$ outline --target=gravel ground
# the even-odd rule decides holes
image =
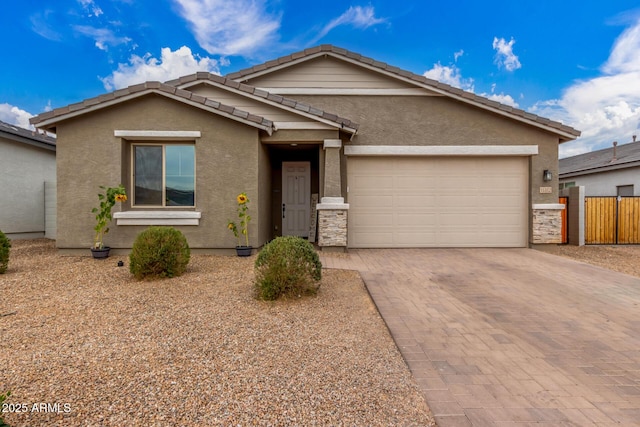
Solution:
[[[318,296],[272,303],[256,301],[252,296],[253,258],[193,256],[185,276],[173,279],[137,282],[130,276],[126,256],[124,269],[116,267],[117,255],[103,261],[82,257],[59,257],[51,240],[13,241],[8,273],[0,277],[0,392],[12,390],[3,417],[12,426],[123,426],[300,425],[435,426],[426,403],[356,272],[325,269]]]
[[[539,250],[553,254],[570,258],[579,261],[591,264],[638,277],[640,277],[640,246],[636,245],[631,245],[627,246],[623,245],[612,246],[598,245],[574,246],[566,245],[550,246],[539,247]]]

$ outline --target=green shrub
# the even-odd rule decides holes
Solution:
[[[322,266],[318,256],[312,245],[307,241],[299,237],[291,236],[277,238],[264,246],[258,255],[255,264],[256,279],[255,283],[256,295],[259,299],[274,300],[282,296],[297,296],[303,294],[313,294],[318,290]]]
[[[9,391],[4,394],[0,394],[0,408],[2,408],[2,404],[6,399],[8,397],[11,395],[11,392]],[[2,412],[0,412],[0,427],[9,427],[9,425],[5,423],[2,416]]]
[[[10,241],[2,231],[0,231],[0,274],[4,274],[7,270],[8,266],[11,243]]]
[[[180,231],[171,227],[161,227],[151,226],[137,235],[129,258],[130,262],[130,271],[137,279],[170,277],[179,276],[185,271],[190,259],[190,249],[186,239]]]

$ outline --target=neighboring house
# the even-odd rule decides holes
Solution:
[[[11,239],[22,238],[34,238],[45,237],[45,183],[54,186],[56,179],[56,139],[0,121],[0,230]],[[49,224],[47,237],[55,238],[55,230],[53,224]]]
[[[222,77],[202,72],[164,83],[147,82],[41,114],[31,120],[37,127],[58,134],[58,247],[66,250],[91,246],[93,219],[90,210],[97,202],[98,185],[125,185],[130,198],[117,213],[106,243],[115,248],[130,248],[137,233],[150,224],[175,225],[184,232],[192,249],[230,249],[236,241],[226,227],[228,219],[235,219],[235,195],[245,191],[251,200],[250,244],[257,248],[279,234],[309,236],[311,195],[318,194],[318,244],[325,249],[352,247],[524,247],[532,243],[558,242],[560,237],[557,172],[559,143],[575,139],[581,133],[570,127],[330,45],[321,45]],[[552,171],[552,182],[542,180],[545,169]]]
[[[611,147],[559,160],[559,186],[561,190],[576,186],[584,186],[585,196],[640,196],[640,142],[636,142],[636,136],[634,135],[633,142],[621,145],[615,145]]]

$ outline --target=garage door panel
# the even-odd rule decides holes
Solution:
[[[349,202],[351,206],[349,213],[349,247],[526,247],[528,223],[528,161],[525,157],[477,158],[435,158],[431,157],[399,158],[349,158],[348,165]]]
[[[363,215],[354,215],[355,217],[353,220],[352,225],[356,227],[378,227],[382,226],[391,227],[394,225],[394,217],[393,213],[388,213],[386,214],[374,212],[370,212],[365,214],[367,218],[366,220],[361,219]]]
[[[427,228],[431,224],[435,223],[436,213],[418,212],[414,212],[415,213],[396,214],[394,218],[394,223],[398,229],[404,227],[408,227],[412,228],[416,226],[419,226],[423,228]]]

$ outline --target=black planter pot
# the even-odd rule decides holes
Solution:
[[[236,250],[237,256],[242,257],[247,257],[251,255],[252,251],[252,246],[236,246]]]
[[[94,259],[104,259],[108,257],[109,257],[110,247],[105,247],[101,249],[91,248],[91,252]]]

